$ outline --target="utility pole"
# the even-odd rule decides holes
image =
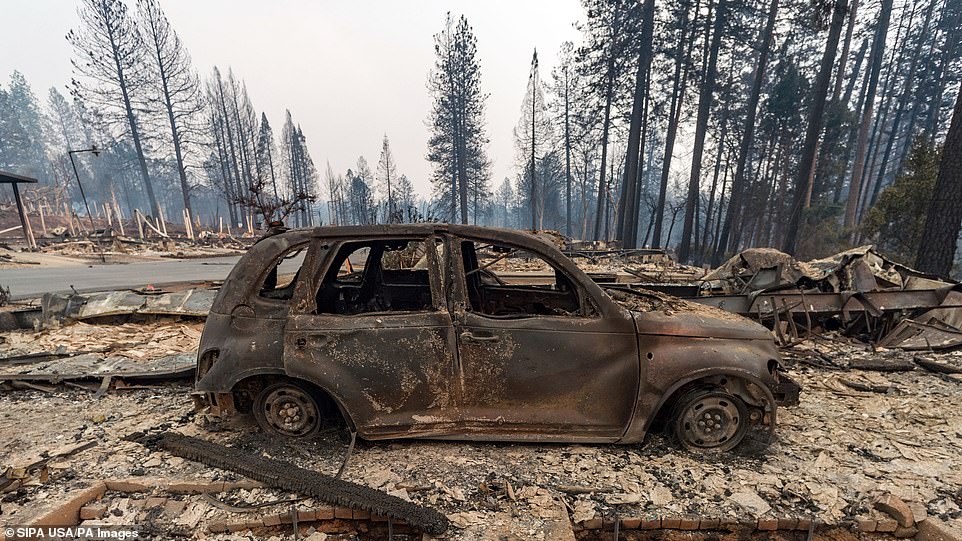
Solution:
[[[565,116],[564,120],[565,128],[565,149],[566,171],[566,236],[570,239],[572,235],[571,206],[571,190],[570,139],[569,116],[569,94],[568,65],[563,66],[564,79],[565,83],[564,98]]]
[[[69,150],[68,153],[82,198],[86,209],[91,228],[91,234],[95,229],[92,213],[91,212],[89,206],[79,175],[73,155],[76,153],[92,152],[95,156],[99,156],[100,151],[94,144],[90,149]]]
[[[535,124],[535,107],[537,95],[537,72],[538,62],[536,48],[532,60],[532,68],[531,77],[532,81],[531,90],[531,169],[531,230],[538,230],[537,215],[537,188],[535,162],[535,147],[536,143]]]
[[[90,149],[69,150],[68,153],[77,182],[87,213],[91,228],[90,231],[92,236],[95,230],[93,218],[79,175],[73,155],[77,153],[91,152],[95,156],[99,156],[100,150],[93,144]],[[105,262],[105,257],[102,251],[101,251],[100,255],[102,262]],[[119,215],[118,220],[122,219]]]

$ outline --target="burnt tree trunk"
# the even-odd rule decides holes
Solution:
[[[783,247],[783,251],[791,254],[795,252],[802,211],[812,179],[812,172],[824,119],[824,112],[831,75],[843,26],[848,10],[847,0],[838,0],[834,3],[828,38],[816,80],[814,98],[808,121],[806,136],[802,149],[799,168],[794,185],[795,190]]]
[[[885,40],[887,34],[892,6],[892,0],[882,0],[880,11],[879,21],[874,35],[869,67],[869,74],[867,88],[865,94],[865,103],[856,138],[856,148],[851,177],[844,221],[844,227],[848,229],[854,226],[857,212],[868,141],[869,130],[874,112],[874,104],[884,52]]]
[[[658,199],[654,212],[655,218],[652,235],[651,246],[658,249],[661,245],[662,233],[670,169],[680,116],[685,94],[687,89],[688,65],[684,60],[690,57],[695,39],[688,40],[688,28],[695,26],[700,3],[696,1],[695,16],[689,25],[687,18],[687,10],[683,16],[680,38],[676,47],[671,99],[669,109],[669,118],[666,136]],[[709,15],[712,8],[709,3]]]
[[[689,262],[694,221],[699,190],[702,160],[707,129],[716,84],[717,72],[717,60],[728,13],[727,0],[720,0],[712,31],[712,36],[705,76],[700,92],[693,149],[693,155],[683,222],[682,236],[678,254],[680,262]]]
[[[637,180],[641,147],[640,145],[647,86],[647,78],[652,57],[652,45],[654,22],[654,0],[645,0],[642,9],[642,26],[640,46],[627,145],[624,171],[616,231],[616,238],[625,242],[624,247],[634,248],[634,235],[629,232],[637,230],[637,212],[633,210],[635,197],[638,190]]]
[[[911,57],[909,68],[899,100],[896,106],[895,114],[891,124],[890,133],[879,165],[877,177],[873,188],[871,197],[865,207],[870,208],[876,202],[886,175],[890,158],[904,111],[908,104],[909,97],[913,90],[918,62],[924,40],[920,36]],[[920,31],[924,33],[929,26],[935,2],[929,4],[926,10],[925,20]]]
[[[769,9],[768,17],[765,28],[759,40],[759,54],[753,78],[752,88],[746,108],[746,116],[745,125],[739,147],[735,173],[732,182],[727,212],[722,229],[716,244],[717,246],[712,258],[712,266],[718,266],[723,256],[728,249],[729,239],[733,227],[741,227],[741,224],[735,224],[735,220],[741,211],[742,203],[746,189],[746,170],[748,157],[754,143],[755,128],[758,105],[771,45],[773,32],[778,10],[779,0],[772,0]]]
[[[929,205],[919,251],[915,266],[920,270],[948,278],[951,273],[962,221],[962,90],[957,97],[952,120],[945,141],[940,166],[932,199]]]

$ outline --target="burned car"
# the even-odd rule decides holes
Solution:
[[[365,439],[413,438],[557,442],[640,443],[651,428],[663,425],[687,449],[722,452],[739,446],[749,433],[772,434],[775,424],[780,359],[769,330],[744,318],[658,294],[621,289],[606,290],[594,282],[550,241],[522,231],[444,224],[331,227],[281,232],[258,241],[233,269],[212,305],[200,344],[196,378],[197,394],[217,413],[251,412],[265,432],[303,438],[339,422]]]

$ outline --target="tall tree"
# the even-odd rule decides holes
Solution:
[[[277,177],[274,163],[275,159],[276,149],[273,132],[265,113],[262,112],[256,146],[256,152],[258,168],[257,175],[259,179],[265,182],[269,179],[273,194],[276,199],[280,197],[277,185]],[[329,164],[327,169],[330,170]]]
[[[673,156],[674,146],[681,117],[690,69],[690,59],[695,41],[689,33],[689,29],[693,29],[696,25],[700,3],[696,0],[693,21],[689,24],[689,6],[687,2],[680,2],[676,4],[679,14],[675,17],[680,21],[679,30],[679,38],[673,54],[674,58],[674,65],[670,103],[668,112],[669,116],[668,121],[657,202],[653,210],[654,218],[652,241],[652,247],[661,247],[663,225],[669,186],[669,178]],[[709,4],[709,17],[712,8]]]
[[[185,162],[186,147],[197,130],[197,118],[203,109],[202,94],[199,79],[193,69],[190,57],[179,37],[172,27],[157,0],[138,0],[140,30],[148,46],[151,68],[149,72],[154,92],[148,95],[149,102],[158,102],[165,114],[173,150],[184,206],[188,213],[193,216],[190,201],[190,190]]]
[[[434,102],[428,122],[431,130],[427,156],[434,166],[432,182],[444,215],[452,222],[458,220],[466,224],[469,219],[469,200],[472,194],[483,192],[489,176],[489,164],[485,150],[488,140],[485,134],[485,104],[487,97],[480,89],[480,65],[477,55],[477,40],[466,18],[462,15],[456,25],[449,12],[443,30],[434,36],[436,60],[429,76],[428,86]]]
[[[9,92],[0,87],[0,167],[9,170],[28,172],[30,165],[30,149],[32,145],[31,136],[21,121],[11,101]]]
[[[928,209],[920,245],[915,266],[920,270],[945,277],[950,276],[962,225],[962,90],[957,96],[951,123],[946,137],[937,179]]]
[[[380,188],[384,193],[386,205],[386,210],[385,223],[395,223],[400,221],[396,215],[397,207],[395,200],[395,194],[392,190],[392,183],[397,183],[397,176],[396,165],[390,147],[389,139],[385,133],[383,140],[381,152],[377,168],[377,172]]]
[[[587,12],[587,20],[581,28],[585,43],[579,50],[579,63],[587,80],[588,90],[599,98],[596,107],[601,117],[601,144],[593,238],[597,241],[606,235],[609,189],[608,171],[614,105],[618,97],[620,76],[625,68],[626,53],[637,29],[639,7],[636,0],[582,0]]]
[[[567,41],[562,44],[559,56],[559,65],[553,72],[554,90],[559,99],[557,100],[559,112],[563,120],[563,144],[565,155],[565,235],[570,238],[573,234],[572,225],[572,180],[571,169],[572,147],[571,130],[572,118],[572,98],[575,66],[574,47],[573,42]]]
[[[25,174],[34,176],[47,183],[50,171],[45,150],[44,141],[45,137],[43,119],[38,101],[24,75],[18,71],[14,71],[11,75],[7,97],[10,114],[15,117],[14,123],[19,125],[22,129],[22,141],[18,150],[22,158],[18,170]]]
[[[400,222],[412,222],[413,220],[417,201],[413,184],[405,174],[401,174],[397,179],[395,191],[396,209],[396,213]]]
[[[872,195],[865,206],[871,206],[876,202],[886,176],[890,156],[893,150],[900,123],[913,92],[920,55],[925,41],[922,36],[927,36],[934,7],[936,2],[931,0],[925,11],[924,21],[918,31],[918,37],[911,56],[908,72],[905,78],[902,91],[898,99],[888,138],[878,168],[877,177],[873,185]]]
[[[864,171],[870,128],[874,114],[874,107],[877,88],[884,55],[885,42],[887,34],[892,7],[892,0],[882,0],[880,6],[879,17],[875,30],[871,51],[867,83],[865,87],[864,109],[860,120],[856,142],[855,152],[844,219],[844,227],[848,229],[853,228],[856,222],[856,217],[862,186],[862,179]]]
[[[639,184],[642,178],[639,166],[640,159],[645,147],[641,144],[645,103],[647,99],[648,79],[653,53],[652,43],[653,39],[655,6],[654,0],[644,0],[642,11],[642,28],[639,47],[638,59],[627,146],[618,219],[617,238],[623,241],[626,248],[635,248],[637,238],[638,216],[641,188]]]
[[[700,89],[695,136],[693,147],[692,162],[689,180],[682,234],[678,255],[679,259],[685,263],[689,260],[696,207],[696,203],[700,192],[700,178],[705,139],[712,104],[714,97],[717,75],[717,61],[728,16],[728,0],[720,0],[717,9],[713,25],[711,41],[709,48],[707,64],[705,68],[705,76]]]
[[[712,266],[718,266],[724,253],[729,249],[729,240],[733,228],[741,227],[734,222],[741,214],[743,202],[747,186],[746,174],[749,156],[754,144],[757,112],[772,42],[774,28],[778,12],[779,0],[770,0],[768,15],[765,27],[758,37],[758,57],[754,70],[751,90],[746,107],[744,128],[740,139],[735,171],[731,186],[731,193],[723,226],[712,259]]]
[[[534,51],[531,62],[526,92],[522,102],[520,119],[514,130],[514,135],[518,166],[521,171],[520,176],[523,180],[523,196],[526,201],[525,206],[529,214],[529,228],[534,230],[543,228],[547,182],[543,175],[538,174],[542,167],[542,162],[553,137],[550,119],[548,118],[543,87],[539,72],[537,51]]]
[[[134,109],[134,99],[141,96],[149,79],[144,56],[146,51],[140,32],[122,0],[84,0],[79,8],[80,28],[68,31],[67,39],[73,47],[76,55],[71,61],[75,73],[82,78],[72,80],[72,94],[90,106],[101,108],[111,113],[107,118],[114,124],[122,124],[134,147],[142,181],[152,212],[160,216],[161,212],[148,171],[139,122]]]
[[[802,148],[798,171],[794,184],[794,196],[783,247],[784,251],[791,254],[795,252],[803,208],[810,192],[819,139],[824,123],[824,112],[834,64],[843,26],[848,12],[848,0],[834,0],[830,6],[831,19],[829,25],[829,33],[815,83],[813,101],[809,112],[806,135]]]

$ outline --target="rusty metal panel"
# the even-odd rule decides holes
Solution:
[[[218,291],[211,289],[189,289],[183,291],[164,294],[146,296],[145,306],[140,309],[138,313],[153,314],[206,316]]]
[[[133,380],[140,379],[165,379],[189,376],[195,370],[196,353],[189,352],[170,355],[155,359],[136,359],[92,353],[52,359],[48,358],[35,363],[11,365],[0,365],[0,380],[60,382],[95,378],[116,377]]]
[[[722,295],[685,298],[688,300],[743,315],[768,314],[774,311],[800,313],[808,312],[814,314],[873,311],[877,309],[883,311],[911,310],[930,308],[962,308],[962,302],[953,302],[947,305],[942,304],[946,292],[942,289],[924,290],[882,291],[829,293],[775,292],[744,295]]]
[[[360,434],[367,438],[407,435],[428,435],[440,429],[450,429],[458,419],[452,386],[454,382],[453,357],[448,344],[452,330],[450,315],[446,311],[396,314],[385,313],[350,316],[304,314],[291,316],[284,337],[284,366],[287,374],[314,382],[338,398],[348,411]]]
[[[217,294],[217,290],[205,289],[190,289],[178,292],[146,295],[132,291],[117,291],[88,294],[45,294],[41,302],[44,321],[60,321],[66,319],[79,320],[118,315],[133,314],[178,315],[201,317],[206,316]]]
[[[593,317],[535,317],[511,320],[500,320],[468,312],[458,330],[462,417],[467,431],[496,431],[505,436],[534,432],[542,434],[556,433],[561,440],[592,438],[617,438],[622,435],[630,419],[637,394],[640,368],[634,326],[630,319],[616,320]]]
[[[948,349],[962,345],[962,331],[945,325],[939,325],[927,324],[907,319],[901,321],[884,337],[877,344],[882,347],[897,347],[908,350]]]

